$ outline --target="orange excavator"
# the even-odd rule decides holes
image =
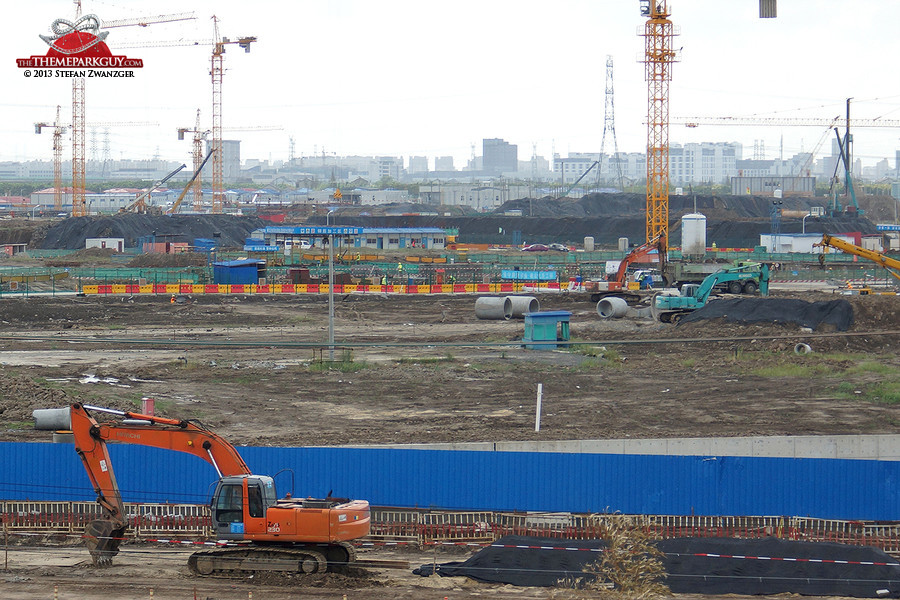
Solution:
[[[606,297],[613,296],[621,297],[629,301],[640,301],[640,295],[627,290],[626,283],[629,266],[638,263],[659,263],[659,269],[662,274],[665,270],[665,262],[666,258],[665,243],[662,236],[658,236],[653,239],[637,247],[627,254],[620,262],[617,271],[605,281],[596,281],[588,282],[585,287],[591,292],[590,302],[598,302]]]
[[[75,451],[82,460],[102,511],[102,517],[88,524],[83,535],[95,566],[110,565],[127,529],[124,504],[116,480],[107,446],[109,442],[145,445],[193,454],[212,464],[219,476],[211,504],[212,526],[222,545],[193,553],[187,565],[193,573],[203,575],[234,571],[285,571],[315,573],[346,566],[356,560],[355,550],[348,542],[366,536],[370,528],[370,510],[368,501],[328,497],[324,499],[277,497],[272,477],[252,473],[234,446],[197,421],[173,419],[73,403],[70,408],[34,410],[35,429],[71,430],[74,436]],[[116,418],[112,422],[97,422],[95,413]]]

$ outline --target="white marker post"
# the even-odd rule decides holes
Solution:
[[[536,412],[535,419],[535,432],[539,432],[540,430],[541,415],[542,403],[542,383],[538,383],[537,386]]]

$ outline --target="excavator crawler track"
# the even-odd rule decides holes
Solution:
[[[318,545],[287,547],[273,547],[265,546],[222,548],[197,551],[188,558],[188,566],[191,572],[198,575],[209,576],[234,574],[246,572],[289,572],[305,574],[322,573],[329,571],[343,570],[356,560],[355,548],[345,543],[330,545]]]

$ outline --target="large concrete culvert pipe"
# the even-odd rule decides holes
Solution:
[[[509,297],[481,297],[476,299],[475,308],[475,314],[478,319],[487,320],[509,320],[512,316],[512,303]]]
[[[531,296],[506,296],[511,302],[512,318],[524,318],[525,313],[532,312],[539,312],[541,308],[539,300],[535,297]]]
[[[35,409],[32,414],[35,422],[35,430],[71,430],[71,408],[57,408],[55,409]]]
[[[597,305],[597,312],[600,317],[605,319],[610,318],[620,318],[626,316],[628,308],[626,300],[618,297],[608,297],[600,300]]]

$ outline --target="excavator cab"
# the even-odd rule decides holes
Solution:
[[[270,476],[250,475],[239,475],[220,478],[212,498],[211,507],[214,529],[220,540],[244,540],[246,533],[265,531],[266,510],[276,504],[277,496],[273,480]]]

